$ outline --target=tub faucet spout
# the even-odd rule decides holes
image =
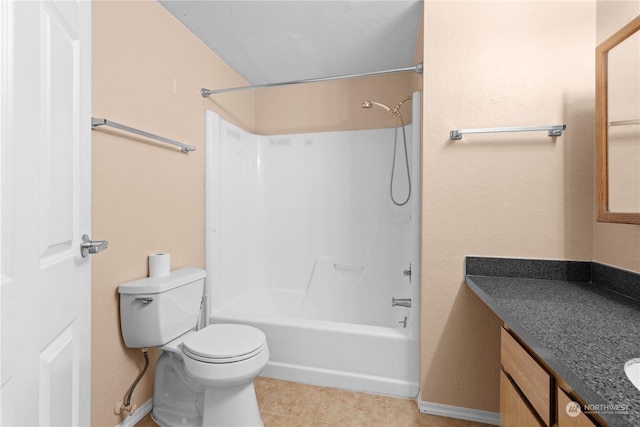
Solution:
[[[398,298],[392,297],[392,304],[391,302],[392,307],[399,306],[410,308],[411,306],[411,299],[409,298]]]

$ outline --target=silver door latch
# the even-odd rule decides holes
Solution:
[[[108,248],[108,241],[104,240],[100,240],[92,241],[88,235],[84,234],[81,239],[81,254],[83,258],[88,256],[89,254],[93,254],[98,253]]]

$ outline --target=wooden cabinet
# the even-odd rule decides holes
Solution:
[[[597,425],[586,415],[581,411],[581,405],[572,399],[561,389],[557,387],[557,423],[558,427],[596,427]]]
[[[531,427],[538,426],[542,427],[544,424],[541,423],[514,386],[508,376],[501,369],[500,376],[500,421],[502,426],[527,426]]]
[[[570,405],[574,400],[563,390],[555,385],[557,379],[538,362],[535,357],[526,350],[510,332],[502,327],[501,332],[501,359],[502,369],[500,373],[500,414],[501,426],[510,427],[519,426],[595,427],[599,425],[581,411],[581,405],[577,403],[574,407]]]
[[[502,370],[500,380],[500,425],[508,427],[515,426],[551,426],[553,422],[553,417],[551,401],[552,385],[552,377],[511,335],[508,331],[502,327],[500,341],[500,358],[502,365]]]
[[[552,407],[551,403],[552,383],[552,378],[550,374],[546,372],[512,336],[503,328],[501,331],[501,361],[503,369],[512,379],[527,400],[547,426],[552,426]]]

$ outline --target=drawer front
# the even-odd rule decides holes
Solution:
[[[552,421],[552,403],[551,399],[552,391],[552,378],[506,330],[502,327],[501,332],[501,359],[503,368],[518,386],[529,402],[547,426],[550,426]]]
[[[533,427],[543,427],[543,424],[539,422],[537,418],[527,405],[523,400],[518,392],[513,386],[511,382],[501,369],[500,374],[500,425],[504,427],[522,426]]]
[[[558,427],[595,427],[598,425],[580,410],[580,406],[576,406],[572,399],[561,389],[557,387],[557,396],[558,402],[557,409],[558,413],[557,417]]]

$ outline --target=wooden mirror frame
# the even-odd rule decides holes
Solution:
[[[640,29],[640,16],[638,16],[602,43],[596,49],[596,167],[598,222],[612,222],[617,223],[640,224],[640,212],[623,213],[609,211],[608,168],[608,61],[608,52]]]

